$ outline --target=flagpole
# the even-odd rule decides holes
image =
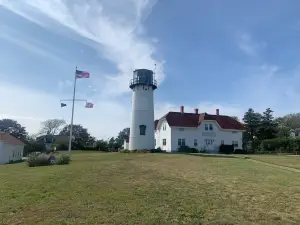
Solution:
[[[73,125],[74,109],[75,96],[76,90],[76,75],[77,65],[76,67],[74,77],[75,77],[74,82],[73,98],[72,101],[72,111],[71,122],[70,131],[69,142],[68,151],[70,155],[71,152],[72,136],[73,129]]]

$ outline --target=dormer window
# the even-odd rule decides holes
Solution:
[[[141,125],[139,126],[140,130],[140,135],[145,135],[146,133],[146,125]]]

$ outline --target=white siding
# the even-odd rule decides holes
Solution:
[[[0,141],[0,164],[10,163],[8,162],[10,161],[14,161],[21,160],[23,156],[23,153],[24,145],[14,145],[2,142],[2,144]]]
[[[224,144],[231,144],[236,140],[239,146],[234,149],[242,148],[242,131],[238,130],[227,130],[221,129],[216,121],[203,121],[199,127],[197,128],[175,127],[171,127],[167,126],[167,132],[163,132],[160,128],[156,133],[156,138],[161,140],[162,138],[166,138],[167,142],[167,146],[165,146],[167,151],[178,151],[178,139],[185,139],[185,145],[196,148],[199,150],[204,149],[208,151],[215,152],[219,151],[219,147],[224,140]],[[209,125],[211,123],[213,130],[205,130],[205,124]],[[162,142],[158,142],[156,147],[161,147],[163,150]],[[209,145],[206,144],[210,142],[209,140],[213,140],[213,144]],[[194,146],[194,142],[195,138],[197,141],[197,146]],[[171,146],[168,144],[171,143]]]
[[[125,139],[124,141],[123,148],[128,150],[129,148],[129,141],[128,143]]]
[[[155,132],[155,148],[156,148],[160,147],[163,151],[164,150],[168,152],[171,152],[172,149],[171,144],[171,127],[170,127],[165,119],[164,119],[160,121],[159,122],[157,126],[157,130]],[[166,139],[166,145],[163,145],[163,139]],[[165,131],[164,129],[165,126]]]

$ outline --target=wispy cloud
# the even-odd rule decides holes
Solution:
[[[1,32],[0,35],[0,39],[4,40],[18,46],[18,47],[22,48],[27,51],[38,55],[41,56],[49,58],[54,61],[55,61],[59,63],[65,62],[63,63],[69,63],[52,51],[51,51],[50,47],[31,37],[21,34],[17,31],[2,24],[0,24],[0,28]]]
[[[266,42],[260,42],[260,43],[253,40],[250,34],[243,32],[245,33],[240,33],[238,36],[237,41],[239,49],[246,54],[251,56],[255,56],[261,52],[266,46],[267,45]]]
[[[88,1],[40,0],[26,0],[15,2],[2,0],[0,3],[8,9],[37,23],[55,30],[58,28],[51,25],[53,21],[57,24],[67,28],[80,36],[93,42],[92,46],[96,48],[101,54],[104,57],[115,65],[117,72],[107,76],[107,84],[104,89],[104,92],[109,92],[113,94],[123,93],[128,91],[128,81],[132,75],[132,71],[137,68],[154,68],[155,63],[157,66],[156,75],[158,80],[162,81],[164,77],[164,70],[162,62],[155,60],[154,56],[156,51],[154,44],[152,41],[143,35],[145,29],[141,23],[151,11],[156,2],[155,0],[125,0],[121,2],[117,0],[105,1],[101,1],[92,0]],[[119,88],[110,89],[113,82]]]

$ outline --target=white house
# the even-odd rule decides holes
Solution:
[[[23,155],[24,143],[18,139],[9,134],[5,132],[0,131],[0,164],[5,164],[10,162],[11,161],[17,161],[22,159]]]
[[[211,152],[217,152],[221,144],[229,145],[233,144],[235,149],[242,149],[242,134],[245,129],[241,123],[231,117],[219,114],[219,109],[216,110],[216,115],[213,115],[205,113],[199,113],[197,108],[194,113],[185,113],[183,105],[180,108],[180,112],[170,112],[158,120],[155,121],[155,148],[161,147],[160,148],[168,152],[177,151],[180,146],[187,146]]]

